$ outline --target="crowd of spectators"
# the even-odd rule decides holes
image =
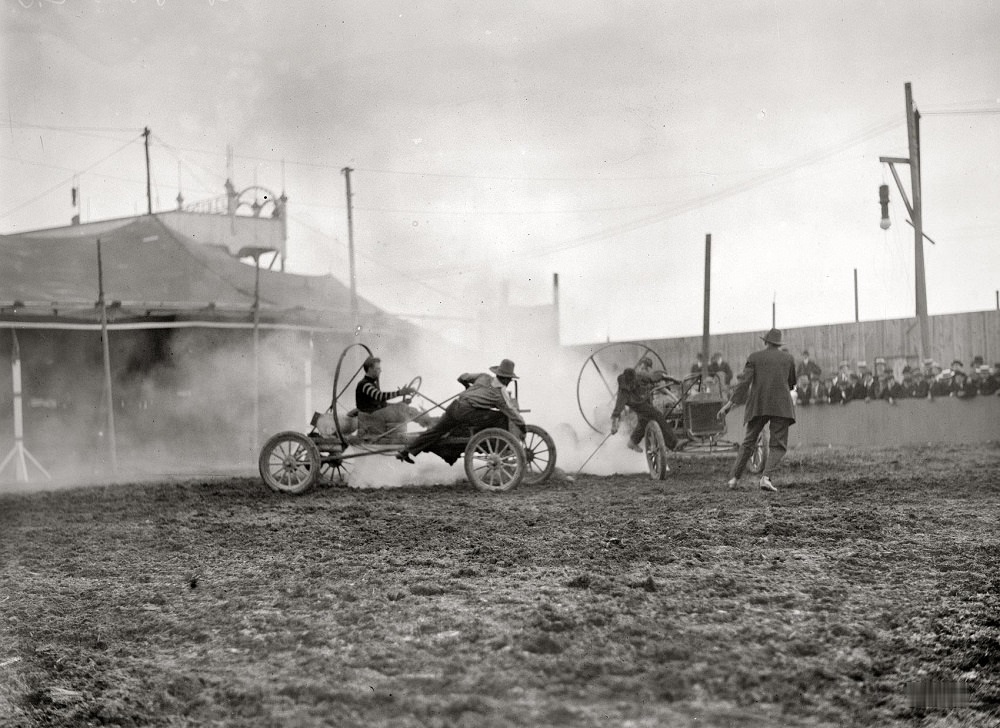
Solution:
[[[797,363],[797,385],[793,395],[798,405],[825,404],[845,405],[853,401],[884,400],[891,403],[901,399],[931,399],[945,397],[968,399],[980,396],[1000,396],[1000,362],[989,367],[980,356],[976,356],[967,370],[962,360],[954,359],[948,368],[942,368],[937,362],[930,359],[924,360],[922,368],[904,366],[898,376],[887,364],[885,357],[876,357],[873,369],[869,369],[866,361],[858,361],[853,371],[849,361],[841,361],[835,375],[824,376],[822,368],[811,358],[808,351],[804,351]]]

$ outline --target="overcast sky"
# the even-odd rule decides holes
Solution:
[[[70,188],[79,185],[84,222],[146,211],[142,128],[150,126],[154,209],[174,209],[179,185],[187,202],[221,195],[231,144],[236,188],[257,184],[289,195],[289,271],[349,277],[344,167],[350,167],[359,294],[385,308],[445,328],[451,315],[471,317],[506,291],[514,304],[549,303],[553,273],[559,273],[563,343],[695,335],[701,333],[706,233],[712,235],[712,332],[766,330],[774,307],[781,328],[854,319],[853,270],[857,269],[862,320],[914,315],[914,235],[890,172],[878,156],[908,157],[903,84],[910,82],[921,119],[924,219],[929,313],[994,309],[1000,280],[1000,5],[991,0],[812,2],[586,2],[439,2],[204,0],[6,0],[3,8],[0,233],[67,224],[72,214]],[[879,229],[878,185],[890,184],[892,227]],[[899,168],[909,195],[909,169]]]

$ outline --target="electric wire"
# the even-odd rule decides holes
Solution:
[[[67,179],[65,179],[28,200],[19,204],[0,213],[0,219],[4,218],[17,211],[39,200],[68,183],[72,183],[74,177],[88,172],[97,166],[123,151],[134,143],[141,135],[131,139],[124,145],[80,171],[75,173]]]

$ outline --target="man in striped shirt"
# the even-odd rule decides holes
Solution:
[[[379,381],[381,373],[381,359],[370,355],[363,364],[365,374],[356,387],[356,406],[358,410],[358,429],[360,437],[397,439],[406,432],[406,424],[413,421],[426,426],[432,421],[406,402],[389,403],[389,400],[414,394],[416,390],[408,386],[389,391],[382,391]]]

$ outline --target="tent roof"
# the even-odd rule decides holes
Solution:
[[[0,254],[5,262],[0,268],[0,320],[48,319],[93,322],[99,318],[98,239],[100,243],[105,299],[114,320],[179,319],[205,321],[251,321],[254,301],[255,269],[230,255],[224,247],[195,243],[173,233],[155,214],[115,221],[0,236]],[[266,323],[288,323],[335,328],[350,326],[351,297],[348,288],[331,277],[311,277],[262,269],[259,282],[260,320]],[[368,318],[386,315],[369,302],[358,299],[359,316]]]

